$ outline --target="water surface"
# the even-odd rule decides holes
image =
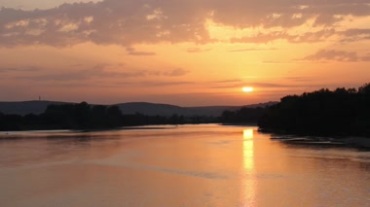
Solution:
[[[175,206],[202,207],[206,206],[215,207],[222,206],[275,207],[298,206],[304,207],[321,206],[370,206],[370,152],[343,148],[329,148],[287,145],[270,139],[270,135],[258,133],[256,127],[208,125],[187,125],[183,126],[167,126],[95,132],[46,131],[28,132],[0,133],[0,206],[46,206],[71,206],[82,207],[119,206],[152,207]]]

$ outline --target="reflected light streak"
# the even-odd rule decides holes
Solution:
[[[243,188],[243,196],[242,200],[243,206],[254,206],[256,197],[255,192],[256,184],[254,170],[254,133],[253,129],[247,129],[243,130],[243,174],[245,175],[244,179]]]
[[[254,147],[253,136],[254,134],[253,129],[247,129],[243,131],[243,164],[245,172],[249,174],[252,173],[252,172],[254,168]]]

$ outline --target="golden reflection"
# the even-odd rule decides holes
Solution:
[[[254,135],[254,133],[253,129],[245,129],[243,132],[243,137],[245,140],[248,139],[253,139]]]
[[[244,170],[249,174],[253,170],[254,166],[254,144],[253,139],[254,133],[253,129],[245,129],[243,132],[243,162]]]
[[[243,130],[243,173],[245,176],[244,178],[243,192],[242,204],[243,202],[245,206],[254,206],[255,200],[256,185],[255,181],[254,168],[254,131],[251,127],[251,129],[247,129]]]

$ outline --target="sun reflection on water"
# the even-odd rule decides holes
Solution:
[[[254,133],[253,129],[245,129],[243,132],[243,163],[244,169],[248,174],[252,172],[254,168],[254,143],[253,141]]]
[[[255,172],[254,153],[254,131],[252,128],[248,129],[243,130],[243,174],[245,175],[243,185],[243,196],[242,200],[243,206],[254,206],[255,200],[256,184],[254,170]]]

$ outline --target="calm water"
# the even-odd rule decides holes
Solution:
[[[167,126],[160,128],[124,130],[100,132],[79,133],[64,131],[11,133],[12,138],[4,139],[5,134],[0,132],[0,206],[27,206],[48,207],[52,206],[87,207],[116,206],[149,207],[237,207],[242,206],[257,207],[287,207],[291,206],[310,207],[326,207],[330,206],[357,207],[370,206],[370,152],[347,149],[292,146],[270,140],[269,135],[258,133],[255,127],[249,127],[209,125],[188,125],[175,127]]]

